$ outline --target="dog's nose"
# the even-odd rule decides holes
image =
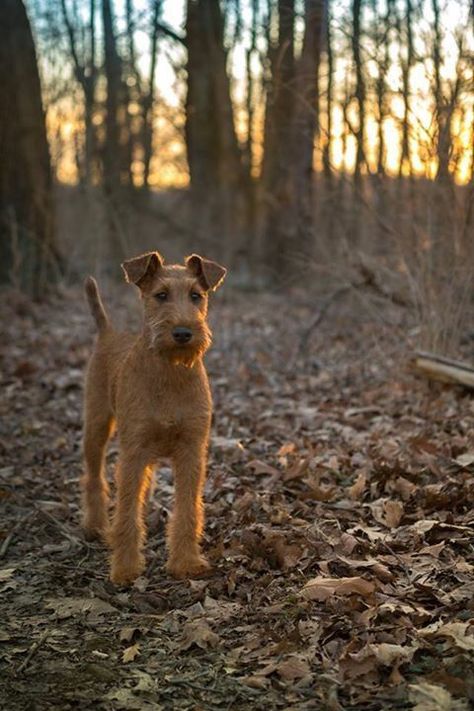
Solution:
[[[185,327],[175,327],[172,333],[174,340],[178,343],[183,344],[189,342],[192,336],[192,332],[189,328]]]

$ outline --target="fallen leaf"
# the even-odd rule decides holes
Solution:
[[[276,667],[276,671],[281,678],[286,681],[293,682],[299,679],[308,679],[311,675],[311,670],[308,661],[296,656],[291,656],[286,659],[278,663]]]
[[[379,523],[389,528],[394,528],[398,527],[403,516],[404,511],[403,504],[399,501],[388,499],[380,499],[369,504],[373,518]]]
[[[71,597],[69,598],[60,598],[47,600],[49,601],[45,608],[54,610],[57,619],[66,619],[75,615],[92,613],[100,615],[119,612],[118,610],[107,602],[97,598],[77,598]]]
[[[458,456],[455,460],[457,464],[458,464],[463,468],[468,468],[472,465],[474,464],[474,452],[469,452]]]
[[[4,569],[0,569],[0,582],[6,581],[7,580],[12,577],[13,573],[15,572],[16,568],[6,568]]]
[[[454,640],[456,646],[467,651],[474,651],[474,623],[470,622],[453,622],[444,624],[440,622],[436,622],[429,626],[419,631],[420,636],[425,637],[429,636],[442,637],[448,637]]]
[[[135,627],[125,627],[120,630],[119,636],[119,640],[122,642],[131,642],[135,634],[139,632],[139,629]]]
[[[331,578],[317,577],[308,581],[303,588],[301,592],[302,596],[308,600],[319,600],[324,601],[335,595],[339,595],[343,596],[355,594],[366,596],[371,595],[375,590],[375,584],[361,577]]]
[[[138,642],[124,649],[122,656],[122,663],[128,663],[132,661],[140,654],[139,646]]]
[[[256,475],[263,475],[280,476],[281,472],[274,467],[260,460],[251,460],[247,465],[247,467],[252,469]]]
[[[348,489],[348,494],[352,500],[360,500],[366,488],[367,482],[367,473],[365,470],[361,470],[358,474],[357,478],[353,485]]]
[[[213,648],[217,646],[220,640],[219,636],[213,631],[204,619],[200,619],[190,621],[185,624],[183,629],[182,640],[177,649],[184,651],[195,645],[196,646],[205,649],[209,647]]]
[[[409,684],[409,700],[415,704],[412,711],[468,711],[470,703],[466,700],[455,700],[447,690],[439,686],[424,682],[417,684]]]

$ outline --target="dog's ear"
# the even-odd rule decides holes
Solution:
[[[121,266],[124,272],[126,281],[135,284],[141,289],[147,286],[158,270],[162,267],[164,262],[162,257],[158,252],[154,251],[139,256],[129,260],[124,261]]]
[[[197,277],[204,289],[214,291],[221,285],[225,277],[227,270],[217,263],[206,259],[198,255],[194,254],[186,258],[185,263],[187,268]]]

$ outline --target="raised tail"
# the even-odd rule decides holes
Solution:
[[[96,280],[90,276],[85,280],[85,291],[90,309],[98,328],[99,333],[109,328],[110,326],[110,322],[102,302]]]

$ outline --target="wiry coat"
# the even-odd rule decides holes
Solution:
[[[138,335],[116,332],[112,327],[102,304],[95,280],[88,278],[85,290],[99,331],[95,348],[90,360],[86,378],[84,446],[85,472],[83,479],[84,507],[84,528],[88,537],[103,536],[112,546],[111,579],[117,583],[129,583],[144,570],[143,548],[145,533],[143,510],[153,467],[159,457],[171,458],[175,481],[175,505],[168,532],[168,571],[178,577],[198,575],[208,569],[208,563],[200,553],[199,542],[203,527],[202,497],[212,406],[209,384],[202,358],[212,341],[207,321],[207,297],[223,280],[226,269],[194,254],[183,265],[165,266],[159,253],[152,252],[123,263],[126,279],[138,286],[144,303],[144,330]],[[108,521],[108,486],[104,471],[105,444],[116,426],[119,442],[119,461],[117,469],[117,499],[112,525]]]

